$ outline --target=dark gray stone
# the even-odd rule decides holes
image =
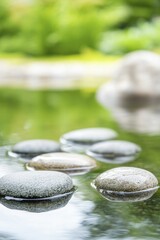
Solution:
[[[47,198],[67,193],[73,190],[73,185],[72,180],[67,174],[59,172],[53,171],[54,172],[48,171],[37,171],[29,172],[23,171],[25,172],[19,172],[6,175],[1,178],[0,179],[0,195],[2,196],[6,196],[16,198],[30,199]]]
[[[80,152],[82,153],[86,151],[87,148],[96,143],[113,139],[117,137],[117,133],[113,130],[112,129],[100,128],[87,128],[85,129],[81,129],[70,132],[63,135],[60,140],[62,148],[62,150],[69,152]]]
[[[63,153],[48,153],[50,154],[46,154],[40,155],[32,159],[27,165],[27,169],[44,170],[54,170],[63,171],[69,173],[73,173],[89,171],[91,169],[96,166],[96,161],[87,156],[81,154]]]
[[[12,149],[12,152],[19,155],[23,157],[27,156],[31,156],[33,157],[42,154],[52,152],[56,152],[60,151],[60,147],[59,143],[56,142],[51,140],[41,139],[34,139],[32,140],[28,140],[20,142],[14,145]]]

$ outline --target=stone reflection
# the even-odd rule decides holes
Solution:
[[[144,201],[152,197],[154,193],[158,190],[158,187],[154,187],[156,188],[148,189],[143,191],[131,192],[129,193],[125,192],[121,192],[109,191],[102,189],[97,189],[100,194],[106,199],[113,202],[137,202]]]
[[[12,236],[7,233],[3,232],[0,232],[0,239],[3,240],[18,240],[18,239],[17,235],[16,237]]]
[[[44,200],[40,200],[34,201],[36,200],[32,200],[26,201],[28,200],[18,201],[13,199],[9,199],[9,200],[4,197],[0,199],[0,203],[6,207],[10,209],[19,210],[23,211],[39,213],[44,212],[55,210],[60,208],[65,207],[71,198],[73,194],[73,192],[71,192],[71,193],[63,195],[64,196],[54,198],[52,199]]]
[[[112,80],[108,83],[104,84],[99,90],[97,94],[98,101],[104,106],[111,110],[115,118],[122,128],[131,131],[136,132],[153,134],[160,133],[160,67],[160,59],[159,55],[150,52],[144,51],[138,51],[133,53],[129,54],[123,59],[114,75]]]
[[[117,203],[116,201],[108,201],[95,191],[95,189],[92,189],[92,196],[94,207],[91,212],[87,214],[85,220],[83,223],[83,228],[87,231],[88,229],[88,239],[104,240],[105,239],[133,239],[137,240],[142,239],[153,239],[152,236],[154,236],[157,240],[159,237],[159,229],[160,219],[158,213],[157,215],[160,205],[160,195],[158,190],[153,197],[145,201],[139,201],[127,202],[121,201]],[[85,200],[88,200],[88,195],[89,187],[86,191]]]

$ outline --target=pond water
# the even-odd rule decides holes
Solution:
[[[111,113],[96,102],[94,92],[88,90],[46,91],[36,91],[9,89],[0,89],[0,146],[10,146],[21,140],[36,138],[44,138],[58,140],[62,134],[75,129],[90,127],[104,127],[111,128],[117,131],[119,135],[118,139],[131,141],[142,146],[142,152],[138,158],[134,161],[122,164],[115,164],[99,162],[97,168],[84,175],[72,176],[74,184],[77,189],[69,201],[54,209],[42,207],[44,211],[39,213],[17,209],[11,204],[6,204],[2,202],[0,205],[0,239],[17,240],[33,240],[31,239],[48,240],[95,239],[99,240],[114,239],[125,239],[129,240],[136,239],[159,239],[160,231],[160,219],[159,215],[160,207],[160,189],[151,199],[145,201],[129,203],[125,202],[112,202],[105,199],[94,189],[90,185],[97,175],[106,170],[114,167],[123,166],[133,166],[147,169],[156,175],[160,181],[160,162],[159,158],[160,154],[160,136],[156,135],[155,136],[128,132],[120,128],[118,124],[114,119]],[[0,176],[13,172],[24,170],[24,162],[7,156],[6,151],[7,147],[0,148]]]

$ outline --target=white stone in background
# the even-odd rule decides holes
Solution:
[[[136,51],[125,56],[121,62],[118,68],[115,72],[113,76],[113,81],[116,85],[117,83],[117,88],[119,88],[121,92],[145,94],[153,95],[160,94],[160,56],[157,54],[147,51]]]
[[[160,55],[147,51],[136,51],[125,56],[122,60],[117,68],[114,72],[112,79],[109,83],[104,84],[99,90],[97,94],[97,98],[102,104],[106,106],[119,104],[119,103],[123,98],[132,96],[136,98],[136,97],[143,98],[143,97],[148,98],[153,98],[160,97]]]
[[[73,185],[72,180],[67,174],[54,171],[53,172],[49,171],[37,171],[29,172],[23,171],[25,172],[19,172],[6,175],[1,178],[0,179],[0,195],[2,196],[6,196],[16,198],[22,198],[31,199],[46,198],[54,196],[58,196],[58,195],[67,193],[73,190]]]
[[[156,134],[160,132],[160,113],[159,109],[160,93],[160,55],[147,51],[137,51],[129,54],[124,57],[118,67],[115,71],[111,81],[101,86],[97,93],[97,98],[100,103],[111,110],[117,121],[123,129],[135,132],[139,132],[152,134]]]

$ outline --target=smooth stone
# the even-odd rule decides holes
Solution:
[[[117,137],[117,133],[114,130],[105,128],[88,128],[84,129],[80,129],[64,134],[60,139],[62,151],[63,150],[67,152],[76,152],[83,153],[92,145],[96,143],[113,139]]]
[[[159,84],[160,78],[160,56],[157,54],[150,51],[146,51],[142,50],[144,51],[138,51],[132,52],[126,55],[122,60],[117,69],[114,73],[113,80],[112,80],[115,84],[115,88],[117,82],[117,88],[122,94],[124,93],[131,94],[144,97],[155,97],[160,96],[160,88]]]
[[[37,199],[48,198],[61,195],[73,191],[74,187],[73,186],[72,179],[67,174],[59,172],[53,171],[55,172],[47,171],[37,171],[29,172],[25,171],[23,172],[18,172],[6,175],[1,178],[0,179],[0,196],[4,196],[14,198],[21,199]]]
[[[63,153],[48,153],[50,154],[46,154],[40,155],[34,158],[26,165],[28,170],[32,169],[39,170],[54,170],[61,171],[69,173],[82,173],[88,171],[96,166],[96,161],[91,158],[87,156],[81,154]]]
[[[93,182],[92,184],[95,188],[107,191],[124,192],[135,192],[152,189],[157,188],[158,184],[158,181],[156,177],[150,172],[146,170],[140,168],[130,167],[117,167],[119,168],[114,168],[110,170],[106,171],[98,176]]]
[[[141,149],[137,144],[127,141],[114,140],[112,141],[107,141],[95,144],[90,147],[87,151],[87,155],[88,155],[95,158],[95,159],[106,162],[117,163],[121,163],[131,161],[135,159],[138,155],[140,153]]]
[[[23,157],[27,156],[31,156],[33,157],[42,154],[52,152],[56,152],[60,151],[60,146],[58,142],[50,140],[42,139],[34,139],[32,140],[28,140],[20,142],[14,145],[9,155],[14,156],[14,154],[19,155]]]
[[[8,200],[4,197],[0,199],[0,203],[6,207],[10,209],[25,211],[30,212],[34,212],[38,213],[50,211],[55,210],[60,208],[65,207],[71,198],[73,194],[73,192],[70,193],[65,195],[57,198],[54,198],[50,200],[46,200],[32,201],[33,200],[27,201],[28,200],[22,201]]]
[[[135,106],[141,104],[147,105],[155,100],[159,100],[160,96],[160,57],[159,55],[149,51],[136,51],[126,55],[122,60],[116,70],[115,70],[111,81],[101,86],[97,93],[97,97],[100,103],[107,107],[124,106],[124,105]]]

